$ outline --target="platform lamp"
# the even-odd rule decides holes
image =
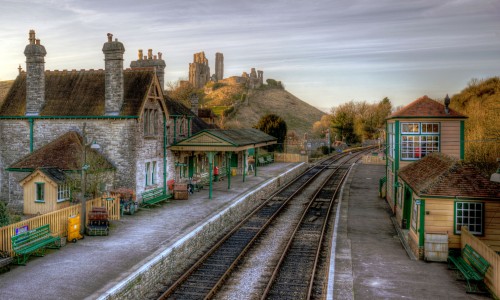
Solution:
[[[87,150],[86,150],[89,145],[91,149],[101,149],[100,145],[95,142],[97,141],[92,141],[91,143],[87,144],[85,127],[86,129],[86,124],[84,121],[83,128],[83,140],[82,145],[83,143],[82,159],[81,178],[82,208],[81,220],[81,225],[80,232],[83,237],[85,232],[86,218],[86,180],[85,171],[91,167],[87,164],[86,155]]]

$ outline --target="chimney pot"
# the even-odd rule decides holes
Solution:
[[[140,49],[138,51],[138,59],[141,60],[143,59],[143,51],[144,50]]]
[[[109,33],[107,34],[108,40],[108,42],[112,42],[113,34]]]

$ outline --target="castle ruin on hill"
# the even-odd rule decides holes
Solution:
[[[233,76],[228,78],[224,78],[224,57],[222,53],[216,53],[215,58],[215,73],[210,76],[210,69],[208,60],[206,57],[204,52],[200,52],[193,55],[193,62],[189,64],[189,83],[194,87],[198,89],[203,88],[208,82],[220,82],[230,84],[244,84],[251,89],[256,89],[263,85],[263,71],[251,68],[250,74],[243,72],[241,76]]]

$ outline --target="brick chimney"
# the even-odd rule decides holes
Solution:
[[[189,98],[189,99],[191,103],[191,110],[197,117],[198,115],[199,102],[198,95],[196,94],[191,94]]]
[[[148,56],[143,58],[143,50],[139,48],[138,55],[138,60],[131,62],[130,67],[133,68],[137,68],[152,67],[154,68],[162,89],[164,91],[164,77],[166,65],[164,60],[162,58],[162,53],[159,51],[157,55],[153,55],[153,50],[148,48]]]
[[[124,97],[123,61],[123,55],[125,51],[124,45],[116,39],[112,40],[113,36],[111,33],[107,33],[108,41],[103,46],[102,50],[105,56],[105,115],[119,115],[123,103]]]
[[[26,57],[26,116],[35,116],[39,115],[45,102],[45,79],[44,68],[46,51],[44,46],[40,44],[40,40],[35,38],[35,30],[29,30],[29,43],[25,48],[24,53]]]

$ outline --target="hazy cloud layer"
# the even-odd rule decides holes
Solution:
[[[390,0],[260,1],[166,1],[154,0],[146,1],[10,1],[0,0],[0,80],[12,79],[16,76],[18,63],[24,67],[24,51],[29,29],[35,29],[47,50],[46,69],[60,69],[103,68],[102,44],[106,41],[106,33],[110,32],[126,45],[125,65],[136,59],[137,49],[152,48],[155,52],[163,52],[167,64],[166,81],[174,81],[188,75],[188,66],[194,52],[206,51],[213,72],[214,52],[223,52],[225,59],[225,76],[239,75],[253,67],[264,71],[264,77],[283,81],[290,91],[315,106],[330,107],[351,99],[377,101],[387,96],[397,104],[405,104],[425,94],[438,98],[458,92],[473,77],[482,78],[500,75],[500,2],[496,0],[453,0],[442,1],[428,0],[412,1]]]

